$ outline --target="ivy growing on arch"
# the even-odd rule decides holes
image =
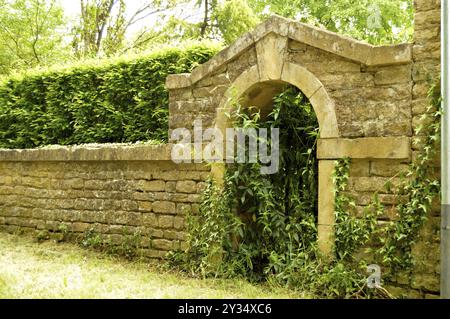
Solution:
[[[264,281],[302,291],[307,291],[315,296],[337,298],[368,298],[372,297],[391,298],[391,294],[383,288],[372,290],[367,287],[367,261],[356,259],[355,254],[362,248],[372,252],[373,259],[389,269],[409,269],[414,265],[411,250],[418,237],[418,233],[426,221],[433,199],[439,195],[439,181],[433,177],[433,164],[440,135],[440,95],[436,89],[430,90],[430,112],[425,115],[431,124],[420,128],[426,137],[422,150],[409,169],[399,194],[410,194],[410,201],[396,207],[399,218],[380,230],[376,220],[385,210],[376,193],[361,218],[354,215],[355,202],[346,193],[351,161],[347,159],[337,161],[334,174],[336,231],[334,258],[322,257],[317,246],[317,164],[314,154],[318,135],[316,118],[311,105],[297,89],[291,87],[274,98],[274,109],[265,121],[261,121],[260,114],[251,109],[238,108],[235,116],[236,124],[245,127],[270,127],[277,126],[281,128],[281,174],[274,176],[261,176],[258,164],[237,164],[229,166],[226,172],[223,188],[210,181],[206,189],[199,214],[189,216],[189,232],[188,249],[171,253],[168,263],[194,276],[211,277],[243,277],[253,281]],[[378,239],[378,247],[374,250],[366,246],[373,238]]]

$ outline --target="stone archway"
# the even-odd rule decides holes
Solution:
[[[300,89],[310,101],[313,106],[318,119],[321,136],[318,142],[317,156],[319,160],[319,245],[324,254],[332,251],[334,228],[334,189],[331,177],[336,159],[350,158],[360,162],[353,171],[352,190],[363,207],[365,196],[383,181],[393,177],[396,170],[383,170],[387,162],[398,166],[412,158],[411,138],[412,134],[412,46],[408,44],[378,47],[295,21],[273,16],[250,33],[245,34],[230,46],[219,53],[208,62],[196,68],[189,74],[170,75],[167,79],[166,85],[169,90],[169,130],[180,128],[192,130],[194,119],[201,118],[204,127],[217,127],[223,130],[228,126],[225,114],[233,97],[241,97],[253,86],[261,85],[260,89],[268,96],[276,83],[288,83]],[[219,181],[223,172],[223,166],[215,165],[211,172]]]
[[[339,134],[334,103],[329,97],[327,92],[322,83],[310,72],[301,66],[286,62],[278,78],[267,81],[262,80],[258,67],[254,66],[239,76],[230,87],[224,95],[217,110],[215,125],[225,137],[227,128],[233,126],[229,121],[229,115],[236,100],[256,98],[259,103],[251,105],[264,108],[264,103],[270,103],[277,90],[285,84],[289,84],[298,88],[309,100],[315,111],[319,124],[320,138],[338,138]],[[334,161],[326,160],[319,160],[318,219],[318,244],[321,251],[325,254],[330,254],[332,251],[334,232],[334,197],[332,177],[334,169]],[[212,169],[212,173],[216,180],[223,179],[224,164],[215,164]],[[258,91],[260,97],[256,97],[255,91]],[[260,86],[259,90],[254,90]]]

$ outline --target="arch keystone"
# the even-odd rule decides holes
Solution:
[[[270,81],[272,80],[277,81],[281,79],[281,74],[287,50],[287,44],[288,38],[280,36],[275,33],[270,33],[256,43],[256,48],[258,64],[261,80],[262,81]]]

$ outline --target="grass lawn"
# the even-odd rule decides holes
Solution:
[[[262,285],[253,285],[243,280],[205,280],[191,279],[181,275],[162,271],[154,265],[150,265],[143,262],[130,262],[91,251],[85,250],[73,244],[57,244],[52,242],[36,243],[29,237],[21,237],[0,233],[0,299],[11,298],[36,298],[43,299],[60,298],[81,299],[99,298],[103,299],[118,298],[141,298],[146,299],[161,298],[231,298],[306,298],[304,296],[282,288],[274,288]]]

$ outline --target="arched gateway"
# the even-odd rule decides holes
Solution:
[[[412,63],[412,49],[410,44],[380,47],[373,46],[314,27],[279,17],[274,16],[250,33],[246,34],[205,64],[198,67],[191,74],[171,75],[166,82],[170,93],[170,129],[183,128],[192,128],[195,119],[200,116],[204,126],[217,127],[224,131],[229,125],[226,114],[230,111],[231,101],[234,97],[257,100],[256,106],[264,107],[285,83],[294,85],[304,93],[314,107],[320,127],[320,137],[317,154],[319,161],[319,245],[326,254],[333,248],[334,198],[332,175],[335,159],[347,157],[354,159],[357,163],[354,168],[353,191],[364,206],[362,198],[380,183],[380,177],[370,171],[372,165],[381,165],[387,160],[394,166],[411,158],[412,117],[411,113]],[[220,174],[220,167],[215,167],[213,173]]]

